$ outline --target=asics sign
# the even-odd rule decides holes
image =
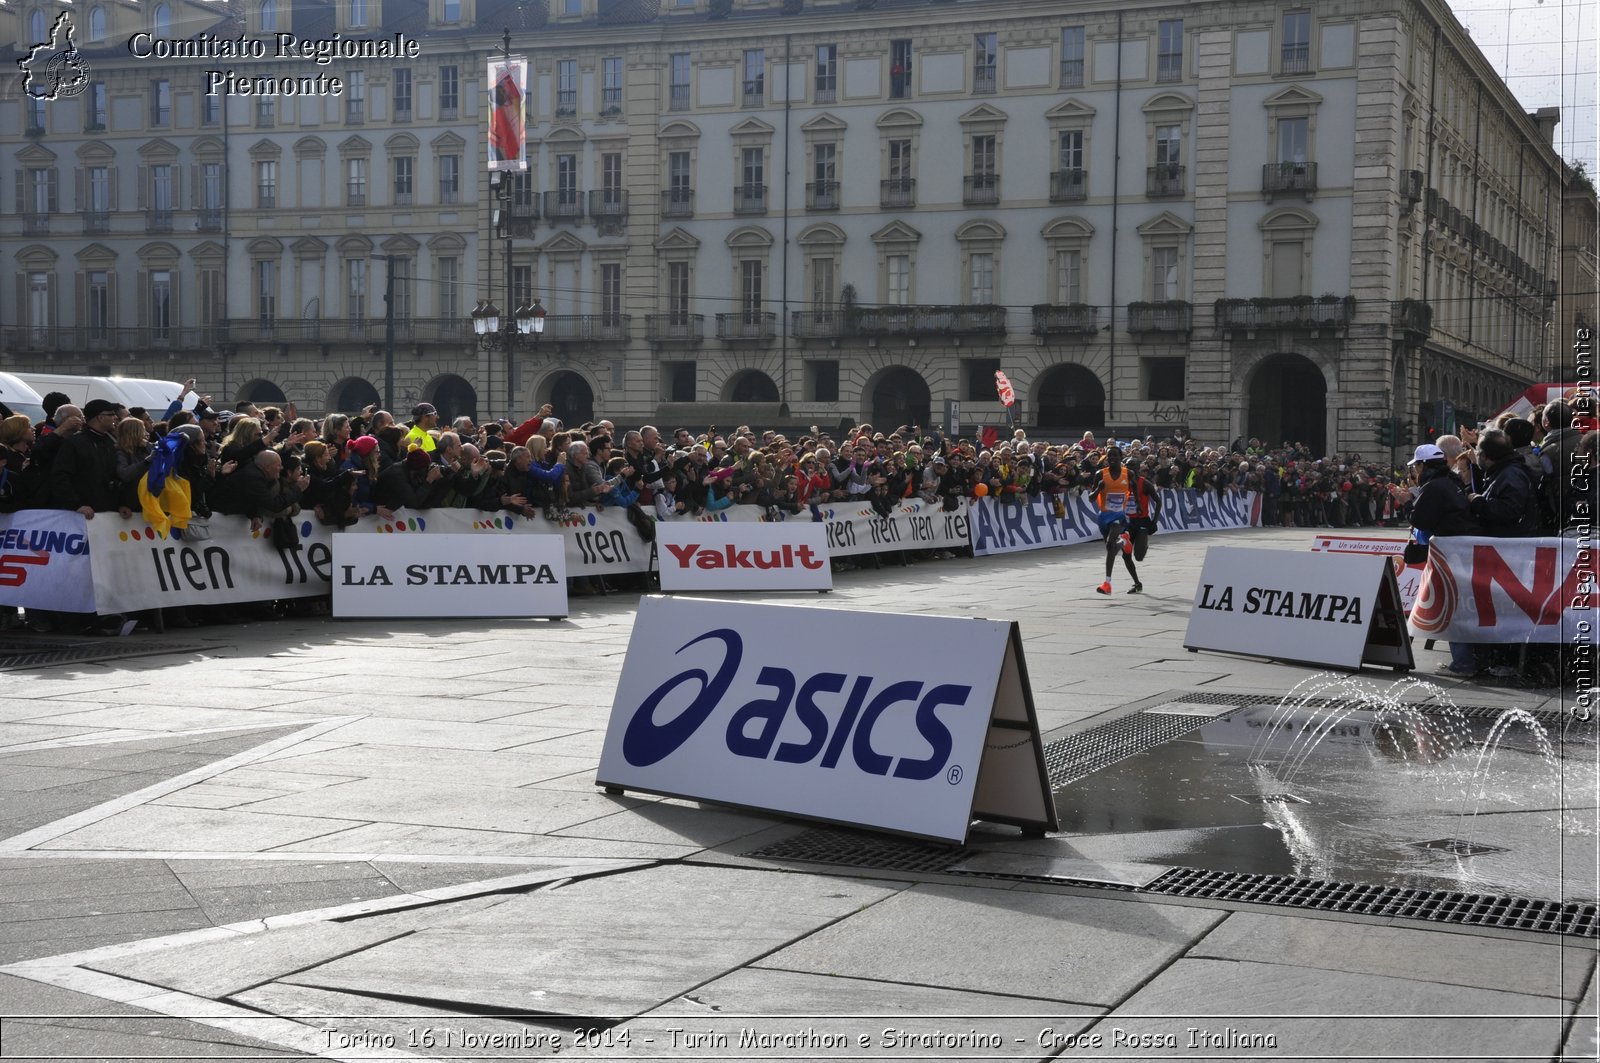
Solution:
[[[642,600],[613,707],[597,780],[603,786],[705,799],[943,838],[964,838],[1009,630],[1005,623],[967,619],[914,617],[653,597]]]

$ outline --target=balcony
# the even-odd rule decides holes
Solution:
[[[675,85],[670,88],[669,101],[669,111],[687,111],[690,106],[690,90],[688,85]]]
[[[169,209],[146,209],[145,214],[145,228],[147,233],[172,233],[174,229],[174,212]]]
[[[111,229],[111,214],[107,211],[84,211],[82,214],[84,234],[96,235],[109,233]]]
[[[837,94],[836,85],[831,81],[827,84],[817,84],[814,90],[814,103],[820,105],[830,105],[835,103]]]
[[[546,221],[552,223],[570,223],[575,224],[580,221],[583,215],[583,194],[577,189],[566,188],[543,192],[543,216]]]
[[[1303,75],[1311,73],[1309,44],[1301,43],[1299,44],[1287,44],[1282,47],[1280,58],[1280,74],[1287,75]]]
[[[50,215],[46,213],[28,213],[23,215],[23,235],[48,235],[50,231]]]
[[[275,194],[266,192],[258,192],[257,199],[257,207],[260,209],[275,209]]]
[[[687,218],[694,216],[694,189],[686,187],[676,187],[663,190],[662,197],[662,217]]]
[[[906,99],[911,97],[912,91],[912,83],[910,70],[898,65],[891,69],[890,94],[890,99]]]
[[[1192,306],[1187,301],[1175,301],[1159,302],[1136,302],[1128,304],[1128,329],[1129,333],[1184,334],[1191,332]]]
[[[167,353],[176,350],[212,350],[221,337],[220,330],[207,327],[172,328],[138,327],[121,328],[88,326],[65,327],[11,327],[0,329],[0,349],[17,353],[65,353],[77,355],[107,352],[136,354],[143,351]]]
[[[1098,319],[1099,307],[1082,304],[1053,305],[1049,304],[1035,304],[1032,309],[1034,334],[1041,337],[1062,336],[1077,336],[1086,337],[1095,335],[1099,332]]]
[[[348,99],[347,103],[345,119],[346,124],[364,124],[365,118],[364,99]]]
[[[743,83],[742,104],[744,108],[759,108],[764,106],[764,81],[747,81]]]
[[[911,178],[891,178],[880,182],[880,206],[885,209],[910,208],[916,206],[916,180]]]
[[[620,225],[627,216],[627,192],[619,188],[604,188],[599,190],[593,190],[588,193],[588,205],[590,217],[600,224]]]
[[[526,197],[521,199],[514,197],[510,206],[510,217],[514,220],[536,221],[539,215],[537,194],[529,192]]]
[[[718,339],[726,341],[770,341],[776,337],[776,314],[771,312],[751,312],[716,314],[716,334]]]
[[[1087,192],[1086,181],[1086,171],[1080,168],[1075,168],[1051,172],[1050,201],[1055,203],[1084,200]]]
[[[964,306],[907,305],[898,306],[859,307],[853,310],[847,323],[848,333],[864,337],[987,336],[1004,336],[1006,308],[989,305]]]
[[[819,181],[806,184],[806,209],[813,211],[834,211],[839,209],[839,181]]]
[[[386,322],[381,316],[300,320],[260,317],[227,319],[220,322],[217,340],[231,343],[304,343],[311,344],[338,343],[381,344],[385,341]],[[471,322],[467,317],[456,316],[441,318],[396,318],[395,335],[397,341],[411,343],[466,343],[472,340]]]
[[[672,313],[646,314],[646,340],[653,343],[701,343],[704,338],[704,316],[699,314]]]
[[[765,184],[741,184],[735,186],[733,193],[733,213],[737,215],[754,215],[765,214],[767,210],[766,188]]]
[[[1181,81],[1183,73],[1183,57],[1181,53],[1159,53],[1157,59],[1156,82],[1161,83],[1172,83]]]
[[[845,334],[843,311],[838,309],[824,309],[808,311],[791,311],[791,334],[797,338],[808,339],[839,339]]]
[[[1186,168],[1181,165],[1169,163],[1161,163],[1147,169],[1147,198],[1167,198],[1184,196],[1186,192]]]
[[[1430,303],[1420,300],[1406,299],[1393,302],[1391,306],[1391,327],[1394,332],[1401,334],[1403,338],[1411,342],[1421,342],[1431,335],[1432,308]]]
[[[223,232],[224,222],[223,211],[218,208],[202,208],[196,211],[196,230],[202,232]]]
[[[397,103],[394,109],[392,120],[395,124],[409,124],[413,119],[413,111],[409,105],[403,107]]]
[[[558,119],[575,117],[577,113],[577,93],[575,89],[558,90],[556,104],[555,115]]]
[[[992,94],[996,92],[997,83],[996,72],[993,67],[985,66],[974,69],[973,81],[973,94]]]
[[[602,90],[601,117],[609,117],[620,116],[622,112],[623,96],[621,87],[609,87]]]
[[[1279,194],[1300,194],[1309,202],[1317,188],[1317,164],[1313,162],[1281,162],[1264,164],[1262,171],[1262,191],[1269,201]]]
[[[1213,308],[1216,327],[1229,331],[1343,329],[1348,327],[1354,315],[1355,299],[1348,297],[1342,298],[1327,296],[1317,299],[1307,296],[1282,298],[1228,299],[1218,300]]]
[[[985,205],[994,205],[999,203],[999,175],[990,173],[968,175],[964,177],[963,196],[963,203],[968,206]]]
[[[1409,204],[1415,204],[1423,198],[1424,178],[1422,172],[1417,170],[1403,170],[1400,175],[1400,195]]]
[[[626,342],[629,337],[629,316],[618,314],[582,314],[578,315],[550,315],[546,317],[542,342]]]
[[[1084,83],[1084,60],[1080,59],[1063,60],[1060,65],[1060,88],[1081,88]]]
[[[349,191],[346,196],[346,208],[365,208],[367,204],[367,198],[365,192],[359,192]]]

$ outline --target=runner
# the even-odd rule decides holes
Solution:
[[[1145,476],[1135,474],[1134,492],[1135,506],[1129,522],[1129,530],[1133,545],[1133,561],[1142,562],[1147,554],[1150,536],[1158,531],[1158,520],[1162,505],[1158,492]],[[1134,593],[1142,588],[1137,582],[1129,593]]]
[[[1099,481],[1093,496],[1100,509],[1098,522],[1106,544],[1106,580],[1096,588],[1097,593],[1108,595],[1112,594],[1111,576],[1118,552],[1134,583],[1127,593],[1139,593],[1143,589],[1133,559],[1134,545],[1129,532],[1131,514],[1137,510],[1135,477],[1131,470],[1123,466],[1121,449],[1111,445],[1105,452],[1106,465],[1100,470]]]

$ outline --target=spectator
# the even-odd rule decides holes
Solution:
[[[84,411],[83,429],[65,438],[51,468],[51,479],[55,508],[75,510],[90,518],[97,512],[119,511],[125,516],[131,515],[131,508],[122,505],[120,484],[116,475],[117,463],[116,444],[112,434],[116,424],[116,406],[109,401],[96,399],[89,402]]]
[[[249,465],[236,470],[234,474],[234,489],[228,497],[228,508],[220,511],[250,518],[252,530],[257,530],[280,517],[291,516],[298,512],[302,491],[311,484],[309,477],[301,473],[290,480],[285,477],[285,460],[277,451],[263,449],[256,452]]]
[[[431,431],[438,423],[437,409],[430,403],[422,402],[413,407],[411,428],[404,435],[404,447],[408,450],[413,446],[417,446],[430,455],[437,446]]]
[[[1469,496],[1471,513],[1480,523],[1484,534],[1499,537],[1534,536],[1541,530],[1536,490],[1526,464],[1513,447],[1507,434],[1500,430],[1487,430],[1478,441],[1478,462],[1487,481],[1483,491]]]
[[[438,503],[448,489],[444,468],[433,461],[428,452],[419,445],[408,451],[404,460],[393,464],[381,471],[374,492],[374,499],[378,506],[391,510],[402,508],[423,509],[430,508]]]
[[[138,507],[137,484],[150,466],[151,447],[145,422],[136,416],[129,416],[118,423],[116,435],[116,477],[118,485],[118,508],[134,509]]]

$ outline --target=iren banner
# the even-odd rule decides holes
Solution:
[[[1047,494],[1021,501],[998,501],[987,497],[974,500],[969,518],[974,555],[985,556],[1069,545],[1098,539],[1097,509],[1088,493],[1070,493],[1061,497],[1063,512],[1057,516],[1055,496]],[[1161,533],[1233,529],[1257,526],[1260,521],[1260,496],[1253,492],[1218,494],[1213,491],[1168,488],[1158,491],[1163,504],[1158,524]]]
[[[1595,544],[1574,538],[1436,537],[1430,540],[1429,558],[1409,620],[1412,631],[1418,636],[1453,642],[1510,644],[1563,642],[1570,645],[1593,646],[1600,623],[1600,589],[1596,585]]]
[[[661,589],[667,592],[700,591],[778,591],[795,590],[828,591],[833,587],[825,527],[813,522],[786,521],[773,523],[668,521],[657,524],[656,539]]]

